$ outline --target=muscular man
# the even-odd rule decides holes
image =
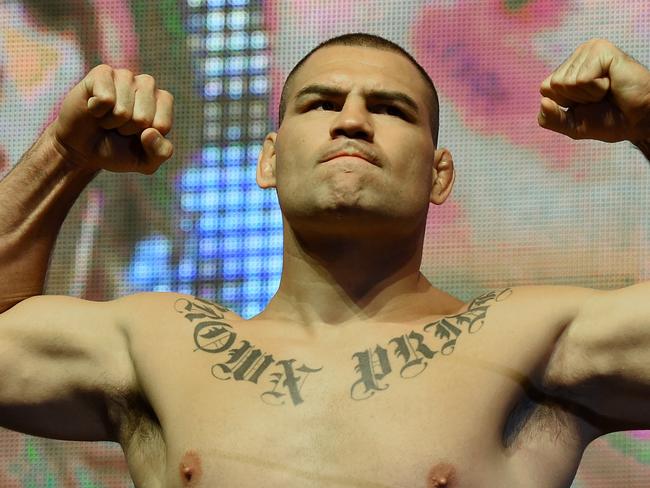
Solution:
[[[171,95],[156,88],[152,77],[97,66],[67,96],[60,114],[0,187],[4,311],[0,316],[0,417],[2,425],[25,433],[62,439],[116,441],[123,447],[135,485],[143,487],[464,487],[569,487],[585,447],[595,438],[611,431],[650,427],[650,284],[606,292],[572,287],[527,287],[493,290],[465,303],[432,286],[419,271],[428,203],[443,204],[451,189],[455,175],[450,151],[437,147],[437,98],[428,76],[400,47],[369,35],[339,37],[312,51],[289,76],[282,99],[280,128],[265,138],[256,176],[260,187],[277,189],[284,220],[284,266],[279,290],[262,313],[248,321],[218,304],[175,293],[140,294],[102,303],[57,296],[38,296],[57,229],[77,194],[98,170],[152,172],[170,156]],[[587,41],[543,83],[539,124],[572,137],[633,142],[650,156],[650,72],[606,40]]]

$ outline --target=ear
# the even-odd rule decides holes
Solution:
[[[430,202],[440,206],[447,198],[452,189],[455,178],[455,174],[452,155],[446,148],[442,148],[435,151],[433,168],[432,189],[430,195]]]
[[[271,132],[266,137],[263,143],[262,149],[258,158],[256,174],[256,181],[259,187],[264,189],[269,188],[274,188],[276,185],[276,161],[275,144],[277,133]]]

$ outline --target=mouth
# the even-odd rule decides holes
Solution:
[[[364,148],[358,148],[356,144],[351,147],[347,144],[348,147],[338,148],[326,154],[320,161],[322,163],[331,162],[329,161],[344,159],[362,161],[376,166],[380,166],[378,158],[374,154],[373,152]]]
[[[341,153],[343,154],[340,154],[334,155],[323,161],[324,163],[340,159],[350,159],[363,161],[363,162],[372,164],[374,164],[369,161],[367,157],[363,155],[357,154]]]

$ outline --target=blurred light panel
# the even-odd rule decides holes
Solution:
[[[184,237],[177,268],[167,273],[174,279],[173,288],[219,301],[246,317],[259,313],[276,290],[282,266],[282,220],[274,192],[260,190],[255,183],[255,170],[262,140],[269,128],[267,105],[270,84],[268,74],[269,60],[267,37],[259,24],[262,14],[260,2],[249,2],[245,0],[189,0],[188,30],[193,33],[193,58],[204,60],[196,65],[202,70],[197,77],[203,83],[198,92],[203,96],[205,121],[203,147],[194,159],[195,163],[184,169],[177,179],[176,189],[180,194],[182,216],[179,220],[179,229]],[[150,260],[144,267],[155,268]],[[144,273],[143,281],[153,279]]]

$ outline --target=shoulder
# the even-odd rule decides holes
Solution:
[[[111,301],[113,310],[122,325],[127,329],[147,327],[163,327],[167,324],[184,318],[191,321],[201,317],[223,320],[234,321],[243,320],[239,315],[225,306],[213,301],[192,295],[173,292],[143,292],[125,296]]]
[[[545,286],[526,286],[503,288],[487,292],[469,301],[459,316],[472,327],[471,331],[481,330],[481,344],[507,356],[510,366],[518,365],[518,370],[530,374],[549,355],[569,325],[576,319],[584,305],[598,291],[585,288],[566,286]]]
[[[574,316],[590,298],[600,293],[598,290],[572,286],[536,285],[538,286],[529,286],[507,287],[486,292],[472,299],[465,305],[464,310],[471,310],[478,307],[489,307],[493,309],[495,314],[517,315],[522,318],[536,314],[541,317],[556,316],[560,315],[567,317]]]

